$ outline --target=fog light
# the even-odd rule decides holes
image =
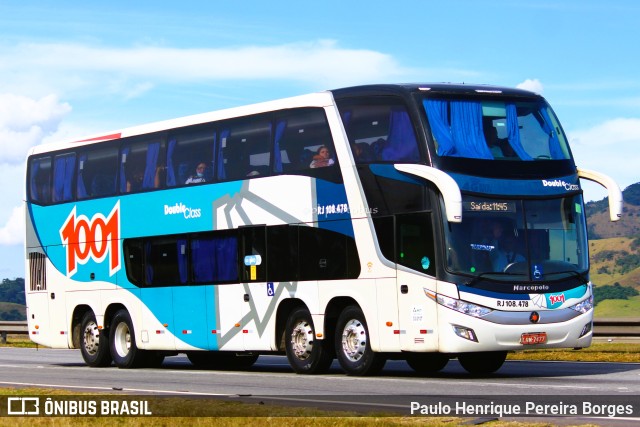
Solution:
[[[580,338],[584,336],[592,330],[592,322],[588,322],[590,323],[585,324],[580,335]]]
[[[478,342],[475,332],[471,329],[463,326],[452,324],[453,329],[456,335],[460,337],[474,342]]]

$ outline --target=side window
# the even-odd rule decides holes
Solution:
[[[78,199],[82,199],[94,197],[110,196],[116,194],[116,189],[118,165],[118,146],[114,146],[105,148],[93,148],[80,154],[78,160],[77,189],[77,195]]]
[[[418,213],[416,214],[410,214],[396,215],[396,224],[397,262],[411,269],[435,276],[435,256],[434,239],[430,213]]]
[[[51,202],[51,157],[34,158],[30,161],[29,178],[29,195],[32,202],[40,204],[47,204]]]
[[[400,99],[388,97],[376,97],[355,102],[347,101],[339,102],[339,108],[343,123],[348,135],[351,148],[356,163],[389,162],[420,162],[420,156],[414,126],[406,107]]]
[[[324,111],[319,108],[294,110],[278,117],[276,121],[276,127],[274,143],[275,147],[274,160],[276,173],[288,173],[307,170],[311,168],[316,168],[335,165],[336,161],[334,146],[327,120]]]
[[[268,280],[277,282],[284,281],[297,281],[299,276],[298,269],[298,258],[299,254],[298,245],[298,229],[301,227],[294,225],[282,225],[278,226],[267,227],[267,245],[268,249],[267,266],[267,274]]]
[[[392,262],[396,262],[394,231],[394,216],[386,216],[384,217],[379,217],[373,218],[374,225],[379,246],[384,257]]]
[[[197,235],[192,238],[190,243],[191,255],[191,269],[193,282],[197,284],[207,283],[233,282],[238,280],[238,242],[235,233],[219,232]]]
[[[256,116],[223,123],[220,132],[220,137],[217,171],[217,178],[221,180],[238,180],[271,175],[271,141],[272,125],[269,120]]]
[[[151,189],[158,188],[163,179],[164,174],[161,145],[159,139],[150,141],[131,143],[126,144],[122,147],[120,155],[120,193],[126,193],[144,191]]]
[[[69,154],[59,155],[54,158],[53,181],[53,202],[65,202],[73,200],[73,182],[76,164],[76,156],[74,152]]]
[[[145,285],[152,286],[160,286],[182,284],[186,284],[188,280],[187,261],[187,238],[163,237],[151,239],[145,242],[144,248],[145,256]]]
[[[167,147],[167,161],[166,186],[170,187],[209,182],[213,181],[214,173],[214,149],[216,142],[216,132],[212,129],[203,129],[201,130],[189,130],[176,133],[170,137]]]
[[[354,239],[343,234],[320,228],[301,226],[299,230],[300,264],[300,280],[326,280],[352,278],[357,278],[360,273],[360,266]]]
[[[125,266],[128,278],[131,283],[139,286],[144,285],[145,279],[144,270],[145,272],[144,263],[144,244],[143,239],[128,239],[124,241],[124,250]]]

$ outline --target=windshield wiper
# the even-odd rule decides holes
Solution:
[[[508,276],[526,276],[526,274],[511,273],[499,272],[483,272],[472,278],[467,282],[464,284],[467,286],[472,287],[476,285],[481,279],[486,279],[488,278],[483,276],[487,276],[489,275]],[[497,281],[499,280],[495,280],[493,281]]]
[[[579,272],[575,270],[567,270],[565,271],[555,271],[547,273],[545,273],[545,277],[546,275],[555,274],[568,274],[572,275],[580,280],[585,284],[589,282],[589,280],[586,275],[585,273]]]

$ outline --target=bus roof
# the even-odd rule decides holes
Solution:
[[[338,89],[331,91],[336,98],[381,94],[407,94],[415,92],[423,92],[449,94],[469,95],[488,94],[499,94],[508,96],[531,97],[541,96],[533,92],[521,89],[498,86],[458,83],[460,84],[448,83],[409,83],[407,84],[381,84],[357,86]]]
[[[510,96],[532,97],[540,95],[524,90],[498,86],[443,83],[412,83],[408,84],[381,84],[354,86],[264,102],[177,118],[124,128],[87,136],[83,138],[38,145],[29,149],[29,156],[43,153],[72,146],[79,146],[127,137],[141,135],[194,125],[249,115],[292,108],[307,107],[323,107],[332,105],[334,96],[337,99],[346,97],[396,94],[406,96],[411,93],[418,92],[423,92],[449,94],[500,94]]]

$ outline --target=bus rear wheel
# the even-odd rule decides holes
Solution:
[[[384,366],[386,360],[383,354],[374,352],[371,348],[369,332],[363,312],[358,306],[348,306],[343,310],[338,319],[336,330],[335,344],[336,348],[336,355],[339,362],[344,371],[349,375],[358,376],[374,375],[380,372]]]
[[[109,366],[112,361],[111,355],[109,349],[108,337],[106,331],[99,329],[94,313],[90,311],[83,316],[81,321],[80,332],[80,348],[83,359],[88,366],[95,367],[102,367]]]
[[[500,369],[506,359],[507,351],[497,351],[495,352],[488,352],[466,353],[460,354],[458,357],[459,362],[465,370],[471,374],[479,375],[492,373]]]
[[[148,361],[148,354],[137,348],[135,340],[135,335],[131,318],[127,310],[122,309],[117,312],[111,321],[110,332],[110,343],[111,355],[116,366],[125,369],[140,367]]]
[[[333,353],[330,347],[330,342],[326,340],[316,340],[314,324],[311,315],[307,309],[303,307],[299,307],[292,312],[288,318],[285,329],[285,348],[288,360],[290,365],[295,372],[301,374],[317,374],[326,372],[329,368],[333,360]]]

